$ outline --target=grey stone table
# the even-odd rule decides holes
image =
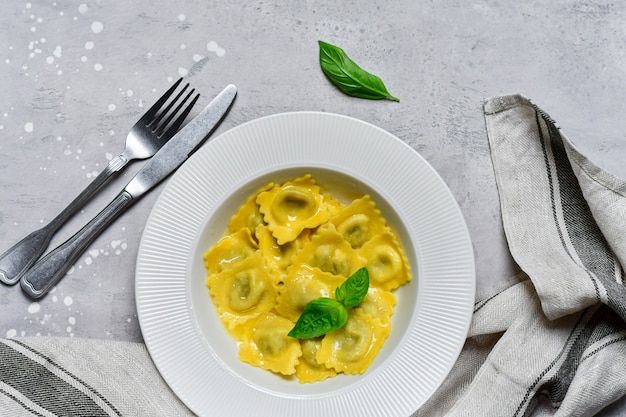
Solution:
[[[282,111],[313,110],[345,114],[378,125],[411,145],[439,172],[455,196],[466,218],[474,246],[479,290],[518,271],[506,248],[482,112],[483,99],[509,93],[522,93],[548,112],[583,153],[615,175],[626,178],[626,124],[624,98],[626,94],[626,3],[617,0],[521,1],[397,0],[293,1],[194,1],[5,0],[0,19],[0,252],[5,250],[29,232],[45,224],[82,190],[122,149],[128,128],[174,79],[184,75],[202,94],[202,104],[229,82],[237,85],[240,96],[218,133],[249,120]],[[39,302],[32,302],[16,287],[0,286],[0,337],[44,335],[142,341],[134,300],[134,269],[141,232],[163,184],[130,209],[93,243],[55,290]],[[363,100],[345,96],[329,83],[319,69],[317,41],[321,39],[340,46],[364,68],[379,75],[400,102]],[[138,162],[119,176],[61,231],[52,244],[63,242],[106,204],[142,165]],[[619,404],[604,414],[619,414]]]

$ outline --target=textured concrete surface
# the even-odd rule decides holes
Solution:
[[[508,252],[501,227],[499,205],[481,108],[485,98],[510,93],[523,93],[555,118],[567,136],[594,161],[620,177],[625,177],[626,133],[623,98],[626,94],[626,3],[619,1],[407,1],[247,1],[183,0],[174,2],[138,0],[131,2],[91,0],[71,1],[43,1],[5,0],[0,20],[0,252],[51,219],[122,149],[127,131],[173,80],[184,74],[203,95],[202,104],[229,82],[239,87],[238,101],[219,131],[267,114],[298,110],[317,110],[348,115],[373,123],[401,138],[422,154],[443,177],[459,203],[467,221],[475,248],[478,290],[514,274],[517,269]],[[142,340],[135,310],[134,267],[141,231],[162,185],[139,202],[93,243],[68,275],[49,296],[34,304],[15,287],[0,286],[0,336],[40,334],[138,341]],[[318,38],[340,46],[365,69],[379,75],[400,102],[360,100],[343,95],[326,80],[318,66]],[[142,164],[131,165],[59,233],[53,244],[63,242],[106,204]]]

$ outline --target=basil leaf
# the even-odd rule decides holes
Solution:
[[[348,57],[342,49],[334,45],[322,41],[318,41],[320,48],[320,66],[325,75],[342,91],[346,94],[357,97],[369,99],[388,99],[399,102],[400,100],[389,93],[386,88],[383,82],[379,77],[364,70]]]
[[[336,288],[335,295],[337,301],[341,303],[347,308],[354,307],[360,303],[367,294],[369,286],[369,276],[368,271],[364,266],[351,275],[341,286]]]
[[[342,304],[335,300],[330,298],[317,298],[307,304],[294,327],[288,334],[290,337],[302,339],[318,337],[332,331],[340,328],[346,323],[348,316],[347,310]]]

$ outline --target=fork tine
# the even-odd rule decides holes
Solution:
[[[187,89],[189,87],[189,83],[185,84],[182,89],[178,94],[177,94],[175,98],[170,101],[166,108],[159,112],[159,114],[151,121],[146,126],[150,127],[154,126],[151,131],[155,132],[162,119],[165,117],[176,103]]]
[[[160,137],[172,137],[177,131],[196,103],[200,96],[200,94],[196,94],[196,95],[180,115],[169,127],[166,131],[160,134]]]
[[[159,110],[173,93],[180,84],[184,78],[181,77],[169,88],[145,114],[139,119],[143,122],[147,122],[148,120],[152,120]]]
[[[171,121],[181,109],[185,103],[191,96],[194,93],[195,89],[192,89],[182,101],[178,105],[174,111],[170,113],[167,119],[163,123],[155,124],[152,130],[159,138]],[[164,111],[163,115],[164,117],[165,113]],[[169,109],[166,110],[169,111]]]

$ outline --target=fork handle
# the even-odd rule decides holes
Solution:
[[[115,199],[85,226],[68,240],[42,258],[21,277],[20,286],[29,297],[37,299],[43,297],[53,285],[57,283],[99,234],[136,200],[124,189]]]
[[[106,168],[66,207],[52,220],[45,226],[31,233],[13,246],[0,256],[0,282],[10,285],[15,284],[37,260],[45,251],[57,230],[95,194],[113,175],[124,167],[130,161],[122,154],[110,161]]]

